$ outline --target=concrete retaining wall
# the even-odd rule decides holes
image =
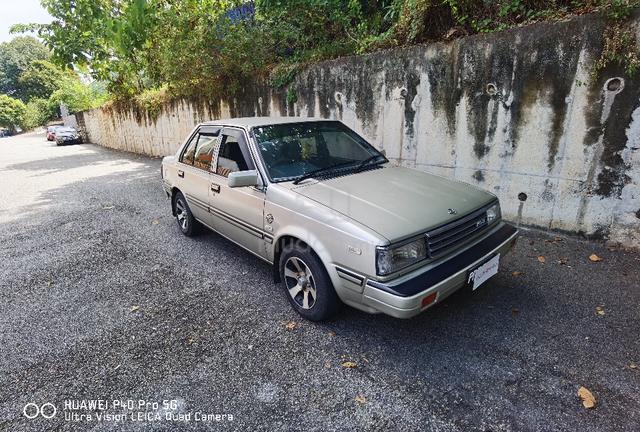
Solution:
[[[640,80],[626,76],[622,68],[612,66],[594,76],[593,67],[603,48],[602,36],[607,23],[599,17],[589,16],[566,22],[536,25],[492,35],[467,37],[447,43],[439,43],[329,61],[306,68],[291,85],[287,102],[287,89],[272,89],[262,86],[246,89],[246,94],[232,100],[180,101],[167,104],[156,118],[132,109],[94,110],[77,114],[78,122],[92,141],[108,147],[157,156],[172,154],[195,124],[208,119],[252,115],[298,115],[340,119],[386,152],[393,162],[479,185],[500,196],[505,217],[526,224],[593,235],[640,247]]]

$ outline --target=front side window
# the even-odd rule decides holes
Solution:
[[[232,172],[250,170],[255,169],[243,134],[236,131],[225,131],[222,136],[221,144],[218,153],[216,169],[217,174],[227,177]]]
[[[273,182],[294,180],[308,174],[321,171],[327,172],[333,169],[347,170],[357,168],[363,163],[379,163],[387,161],[385,157],[361,137],[340,122],[334,121],[319,121],[281,124],[257,127],[253,129],[260,153],[264,161]]]

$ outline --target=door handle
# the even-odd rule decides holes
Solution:
[[[177,173],[178,173],[178,177],[184,178],[184,171],[182,170],[178,170]]]
[[[211,186],[211,191],[215,193],[219,193],[220,191],[220,185],[218,184],[212,183]]]

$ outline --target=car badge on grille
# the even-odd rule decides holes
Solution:
[[[476,222],[476,228],[478,228],[486,224],[487,221],[486,218],[482,218],[477,221]]]
[[[457,210],[454,208],[448,208],[448,214],[453,215],[457,214]]]

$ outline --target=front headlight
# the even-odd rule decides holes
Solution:
[[[411,265],[424,259],[427,257],[427,252],[426,239],[423,237],[402,245],[381,247],[377,248],[376,255],[376,269],[378,275],[386,275]]]
[[[488,208],[486,212],[487,224],[488,225],[500,219],[501,218],[501,214],[500,207],[499,203],[497,203],[492,206]]]

